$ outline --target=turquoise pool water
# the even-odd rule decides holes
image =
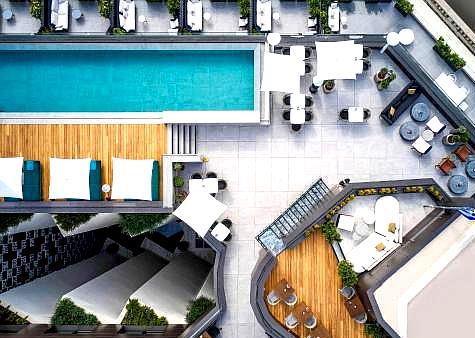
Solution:
[[[28,50],[10,50],[0,49],[0,111],[9,112],[157,112],[167,110],[254,110],[254,50],[147,50],[133,49],[111,50],[104,49],[88,50],[82,49],[56,50],[35,48]]]

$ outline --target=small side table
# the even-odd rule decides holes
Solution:
[[[434,133],[429,129],[425,129],[422,133],[422,135],[421,135],[424,140],[428,142],[432,141],[434,138]]]
[[[71,13],[72,18],[76,20],[79,20],[83,15],[80,9],[73,9]]]
[[[105,198],[106,200],[110,200],[110,195],[111,187],[110,185],[106,183],[107,184],[103,184],[101,188],[102,192],[105,194]]]
[[[2,12],[2,16],[4,20],[9,21],[13,19],[14,17],[13,11],[11,9],[7,9]]]

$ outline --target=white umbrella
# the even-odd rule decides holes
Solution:
[[[300,75],[305,66],[304,60],[299,60],[292,56],[288,55],[282,55],[268,52],[264,54],[264,68],[261,86],[261,91],[275,91],[289,93],[300,93]]]
[[[0,197],[23,198],[22,183],[22,179],[23,157],[17,157],[15,158],[0,158]]]
[[[316,79],[320,81],[335,79],[356,79],[356,75],[362,72],[362,63],[363,49],[361,45],[355,45],[353,40],[346,40],[348,41],[328,42],[315,42],[317,58]]]
[[[151,186],[152,178],[153,164],[154,160],[150,159],[144,160],[136,160],[113,158],[113,175],[112,194],[111,199],[135,199],[152,201],[152,190]]]
[[[186,198],[172,214],[179,218],[187,224],[202,237],[204,237],[212,225],[221,215],[227,208],[227,206],[217,200],[209,194],[203,191],[196,191],[189,194]]]
[[[394,32],[391,32],[387,34],[386,39],[386,43],[384,47],[380,50],[380,53],[383,54],[388,47],[391,46],[393,47],[398,45],[400,42],[400,37],[398,33]]]
[[[409,45],[413,42],[415,38],[414,33],[411,29],[407,28],[400,30],[399,34],[398,32],[399,39],[401,44],[405,45]]]
[[[49,199],[63,199],[70,198],[75,199],[90,200],[90,188],[89,184],[90,164],[91,160],[90,158],[82,159],[66,159],[50,158],[50,174]]]
[[[281,35],[278,33],[269,33],[267,36],[267,41],[270,45],[275,46],[279,44],[281,40]]]

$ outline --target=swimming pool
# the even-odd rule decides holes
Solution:
[[[196,111],[251,111],[256,109],[255,91],[256,87],[255,54],[255,46],[240,46],[235,49],[231,47],[182,45],[170,47],[157,44],[123,45],[109,44],[77,44],[33,44],[0,47],[0,111],[6,112],[65,113],[69,112],[96,113],[112,112],[119,113],[131,112]]]

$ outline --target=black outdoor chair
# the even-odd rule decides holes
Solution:
[[[227,218],[225,219],[224,219],[220,222],[224,225],[229,229],[230,227],[231,229],[232,224],[233,224],[231,220]]]
[[[305,58],[309,58],[311,56],[312,52],[312,48],[310,47],[305,47]]]
[[[290,105],[290,94],[285,94],[283,97],[283,101],[284,105]]]
[[[292,130],[296,132],[300,131],[302,126],[301,124],[292,124],[291,127]]]
[[[371,62],[369,60],[365,59],[363,59],[363,69],[364,71],[368,71],[371,66]]]
[[[227,182],[225,180],[221,179],[219,179],[218,182],[218,190],[225,190],[227,187]]]
[[[312,65],[310,63],[306,63],[305,66],[305,74],[306,74],[310,73],[313,69]]]
[[[313,115],[312,111],[305,111],[305,121],[308,122],[312,120],[313,119]]]
[[[370,109],[366,108],[364,108],[364,119],[365,121],[371,117],[371,114]]]
[[[284,111],[282,116],[284,120],[289,121],[290,119],[290,110],[286,110]]]
[[[224,240],[225,242],[229,242],[232,238],[232,234],[229,234]]]
[[[346,108],[342,109],[339,113],[339,118],[342,120],[346,120],[347,122],[348,118],[348,110],[349,109]]]
[[[363,58],[367,59],[371,54],[372,52],[371,48],[367,47],[363,47]]]
[[[283,55],[290,55],[290,47],[282,47],[281,52]]]
[[[313,105],[313,101],[312,97],[308,96],[306,96],[305,99],[305,107],[311,107]]]
[[[206,173],[206,178],[217,178],[217,174],[214,172],[210,172]]]
[[[201,173],[196,172],[191,175],[191,179],[202,179],[202,177]]]

